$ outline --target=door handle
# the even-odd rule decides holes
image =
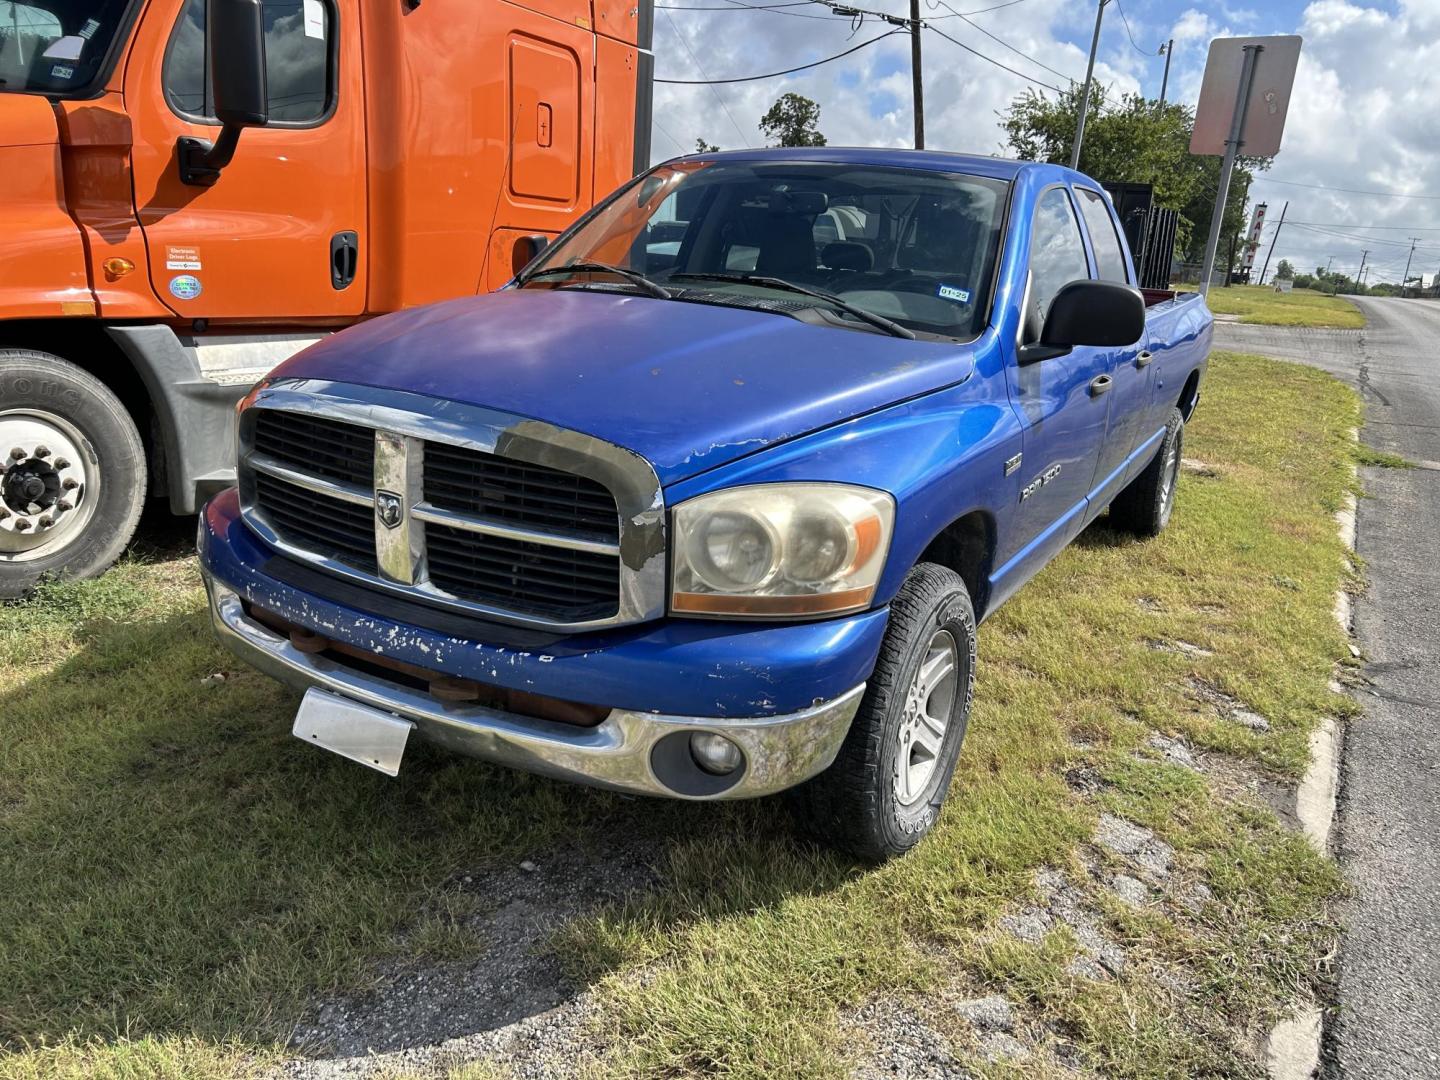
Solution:
[[[1091,397],[1098,397],[1109,391],[1113,388],[1113,379],[1107,374],[1103,374],[1092,379],[1089,385],[1089,392]]]
[[[1142,350],[1135,358],[1135,364],[1137,368],[1143,368],[1149,365],[1153,361],[1154,357],[1150,351],[1146,350]]]
[[[343,290],[353,282],[358,268],[358,234],[354,231],[342,231],[333,236],[330,243],[330,250],[332,285],[336,290]]]

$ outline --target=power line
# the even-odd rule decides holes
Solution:
[[[1114,0],[1126,30],[1128,37],[1133,48],[1148,58],[1152,55],[1148,50],[1144,49],[1137,44],[1127,18],[1119,0]]]
[[[965,15],[957,11],[945,0],[926,0],[932,6],[937,2],[957,17],[961,18],[965,23],[1017,55],[1056,75],[1073,83],[1078,82],[1074,77],[1051,67],[1029,55],[1013,45],[974,22]]]
[[[1392,230],[1401,231],[1435,231],[1440,232],[1440,226],[1434,227],[1420,227],[1408,225],[1404,226],[1394,225],[1365,225],[1341,223],[1292,222],[1296,224],[1338,229]]]
[[[1341,188],[1317,184],[1311,184],[1282,180],[1265,175],[1257,175],[1254,180],[1288,186],[1340,192],[1344,193],[1408,199],[1440,200],[1440,195],[1421,194],[1417,195],[1371,190]]]
[[[806,64],[779,71],[751,76],[712,80],[708,79],[698,80],[654,79],[656,83],[679,85],[709,85],[743,83],[773,78],[812,68],[835,61],[876,43],[886,38],[906,31],[893,29],[841,52]]]
[[[952,37],[934,26],[927,26],[927,29],[976,56],[1020,78],[1053,91],[1059,94],[1065,93],[1060,88],[1029,76],[1000,62]]]
[[[726,12],[759,11],[785,16],[826,21],[830,21],[830,16],[811,14],[783,9],[794,7],[809,7],[813,5],[814,0],[797,0],[791,3],[768,5],[756,5],[741,3],[737,0],[728,5],[655,5],[660,9],[670,11],[722,11]]]
[[[708,78],[704,69],[686,37],[680,30],[668,11],[664,12],[667,22],[674,34],[678,37],[696,69],[705,79],[705,83],[710,85],[712,93],[740,137],[741,145],[750,146],[748,139],[735,120],[722,96]],[[656,79],[656,83],[668,81]]]
[[[652,115],[652,121],[654,125],[677,149],[683,155],[690,152],[656,119]]]

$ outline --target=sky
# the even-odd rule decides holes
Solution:
[[[1368,248],[1369,282],[1399,281],[1416,238],[1411,276],[1440,273],[1440,0],[1239,0],[1208,3],[1191,0],[1108,0],[1095,73],[1114,95],[1135,90],[1158,97],[1165,63],[1157,48],[1173,38],[1174,48],[1167,98],[1195,105],[1210,41],[1215,37],[1295,33],[1305,38],[1281,151],[1252,189],[1252,200],[1269,204],[1260,258],[1271,249],[1283,205],[1290,202],[1270,264],[1288,258],[1301,273],[1326,265],[1355,275]],[[921,0],[921,16],[942,32],[1014,71],[1008,71],[928,31],[923,40],[926,139],[928,148],[1005,155],[998,115],[1020,92],[1083,80],[1096,9],[1091,0],[990,0]],[[900,33],[826,65],[780,78],[715,86],[656,85],[652,147],[655,161],[694,150],[697,137],[726,149],[764,144],[757,121],[780,94],[795,90],[821,104],[820,128],[832,145],[911,146],[912,128],[909,37]],[[841,52],[887,31],[888,25],[868,17],[858,26],[806,0],[657,0],[654,46],[657,79],[716,79],[775,72]],[[857,7],[906,15],[907,0],[851,0]],[[761,12],[750,5],[792,5]]]

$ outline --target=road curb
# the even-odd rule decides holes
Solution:
[[[1311,734],[1309,742],[1310,764],[1296,791],[1296,816],[1307,839],[1320,853],[1328,855],[1336,811],[1341,757],[1341,727],[1333,718],[1325,718]],[[1309,1080],[1319,1074],[1324,1017],[1321,1008],[1312,1001],[1298,1001],[1292,1015],[1278,1023],[1266,1037],[1264,1049],[1266,1071],[1271,1080]],[[1336,515],[1338,534],[1348,557],[1356,551],[1357,497],[1352,489]],[[1348,640],[1353,635],[1353,603],[1349,591],[1343,587],[1335,593],[1334,616]],[[1351,430],[1351,441],[1358,445],[1358,430]],[[1352,480],[1358,482],[1358,467],[1351,467]],[[1341,693],[1344,687],[1333,681],[1330,688]]]

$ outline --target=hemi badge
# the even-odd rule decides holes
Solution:
[[[1023,454],[1017,454],[1005,461],[1004,472],[1005,477],[1011,475],[1018,470],[1021,465]]]

